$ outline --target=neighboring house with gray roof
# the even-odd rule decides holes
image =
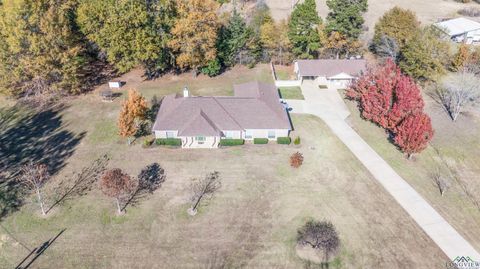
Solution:
[[[298,80],[316,80],[319,85],[332,86],[339,88],[346,88],[354,80],[359,77],[362,73],[366,71],[367,63],[365,59],[319,59],[315,60],[297,60],[294,64],[294,71]]]
[[[466,18],[461,17],[456,19],[445,20],[434,24],[434,26],[438,28],[446,34],[452,41],[460,43],[464,42],[467,44],[471,44],[480,42],[480,23]]]
[[[153,129],[156,138],[181,138],[183,148],[214,148],[218,147],[220,140],[227,138],[251,140],[255,138],[267,138],[271,140],[288,136],[292,128],[286,109],[281,103],[277,88],[271,84],[256,82],[250,82],[234,86],[234,96],[190,96],[188,89],[184,89],[183,95],[174,94],[165,96],[162,100]]]

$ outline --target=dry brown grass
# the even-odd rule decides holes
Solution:
[[[378,0],[369,0],[368,3],[369,7],[368,11],[364,16],[366,21],[365,26],[369,27],[368,36],[373,35],[374,26],[380,17],[388,10],[396,6],[411,10],[415,12],[422,23],[428,24],[433,23],[441,19],[458,16],[457,11],[461,8],[478,6],[478,4],[472,1],[471,3],[466,4],[457,2],[453,0],[394,0],[390,1]],[[288,17],[291,12],[292,1],[288,0],[266,0],[267,4],[270,8],[272,15],[275,19],[280,20]],[[317,9],[321,17],[325,19],[328,13],[328,8],[326,5],[326,0],[317,0]]]
[[[430,147],[420,154],[412,161],[407,160],[392,144],[388,142],[384,131],[371,123],[361,119],[357,107],[351,102],[347,102],[352,112],[350,119],[352,127],[408,182],[461,234],[476,248],[480,250],[480,183],[479,179],[480,169],[480,117],[473,112],[460,116],[457,122],[452,122],[447,114],[429,96],[423,96],[427,104],[426,111],[431,117],[435,134]],[[441,171],[442,175],[448,177],[451,185],[442,197],[439,189],[431,176],[437,171]]]
[[[300,268],[313,268],[295,255],[296,230],[310,218],[330,220],[337,228],[342,244],[339,257],[332,264],[331,268],[436,268],[444,265],[446,257],[372,177],[337,138],[332,134],[320,119],[310,116],[293,116],[295,135],[302,138],[301,146],[267,145],[250,145],[213,150],[190,150],[155,148],[143,149],[138,142],[130,147],[116,136],[115,124],[120,100],[110,103],[101,103],[98,97],[92,94],[72,100],[69,108],[63,112],[63,125],[74,132],[88,132],[64,168],[56,175],[52,185],[71,178],[71,172],[79,170],[96,158],[106,153],[112,158],[108,167],[119,167],[131,175],[137,175],[141,168],[153,162],[159,162],[166,171],[166,180],[157,191],[134,207],[127,207],[126,215],[116,216],[114,202],[100,193],[97,182],[89,194],[62,203],[46,218],[38,217],[35,205],[29,202],[18,211],[5,218],[2,223],[17,239],[30,247],[36,247],[65,228],[66,230],[34,264],[35,268]],[[189,188],[192,177],[199,177],[214,170],[220,171],[223,186],[212,200],[202,205],[194,218],[185,213],[189,205]],[[12,267],[29,253],[0,229],[0,267]],[[142,93],[163,95],[172,92],[176,87],[170,86],[171,78],[164,78],[146,88],[141,82],[137,85]],[[289,156],[298,150],[306,157],[303,165],[297,169],[289,167]],[[265,73],[269,68],[262,66],[252,70],[239,69],[243,79]],[[193,89],[194,93],[208,87],[209,80],[199,81]],[[216,78],[215,83],[231,86],[230,77]]]

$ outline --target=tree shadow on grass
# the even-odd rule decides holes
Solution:
[[[53,203],[46,211],[47,214],[56,206],[66,201],[74,198],[80,196],[84,195],[91,190],[95,183],[106,168],[107,165],[110,159],[107,155],[103,155],[103,156],[94,160],[90,165],[86,166],[79,172],[74,173],[71,178],[69,177],[65,180],[61,181],[55,189],[54,193],[60,195],[55,199]]]
[[[79,134],[75,134],[65,128],[65,124],[63,123],[61,113],[66,107],[61,105],[57,105],[41,110],[34,110],[21,105],[17,105],[9,108],[0,108],[0,218],[19,207],[22,203],[21,198],[21,189],[17,178],[21,167],[30,161],[42,163],[48,166],[49,171],[52,176],[64,167],[68,158],[73,154],[76,147],[85,136],[85,131]]]
[[[23,269],[30,268],[30,267],[47,249],[64,233],[66,229],[62,229],[57,235],[48,240],[44,242],[39,246],[33,249],[15,268],[16,269]]]
[[[128,205],[135,206],[144,199],[147,195],[152,194],[155,190],[159,188],[166,178],[165,170],[157,163],[153,163],[149,165],[142,169],[138,176],[138,187],[130,197],[121,210],[125,210]]]

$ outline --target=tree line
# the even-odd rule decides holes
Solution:
[[[192,70],[194,74],[202,73],[213,76],[236,64],[242,64],[252,66],[259,62],[289,63],[295,58],[315,58],[326,54],[340,57],[356,53],[361,46],[358,40],[364,20],[361,14],[367,10],[367,1],[328,0],[329,13],[324,24],[317,14],[315,0],[307,0],[297,5],[288,21],[274,21],[266,4],[262,0],[257,3],[253,14],[243,15],[235,9],[231,12],[220,12],[218,0],[154,0],[150,1],[134,0],[27,0],[23,1],[5,0],[0,3],[0,92],[16,97],[41,95],[50,93],[75,94],[83,92],[100,81],[98,63],[106,63],[120,73],[124,73],[138,66],[144,67],[146,78],[153,78],[171,70],[180,72]]]

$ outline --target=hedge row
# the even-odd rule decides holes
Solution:
[[[182,140],[178,138],[159,138],[155,140],[155,143],[158,145],[177,146],[181,146],[182,144]]]
[[[268,139],[266,138],[254,138],[253,142],[255,143],[253,144],[268,144]]]
[[[291,138],[289,137],[278,137],[277,139],[277,143],[280,144],[284,144],[289,145],[291,142]]]
[[[221,139],[220,141],[220,145],[223,146],[233,146],[242,145],[244,144],[244,140],[242,139]]]

